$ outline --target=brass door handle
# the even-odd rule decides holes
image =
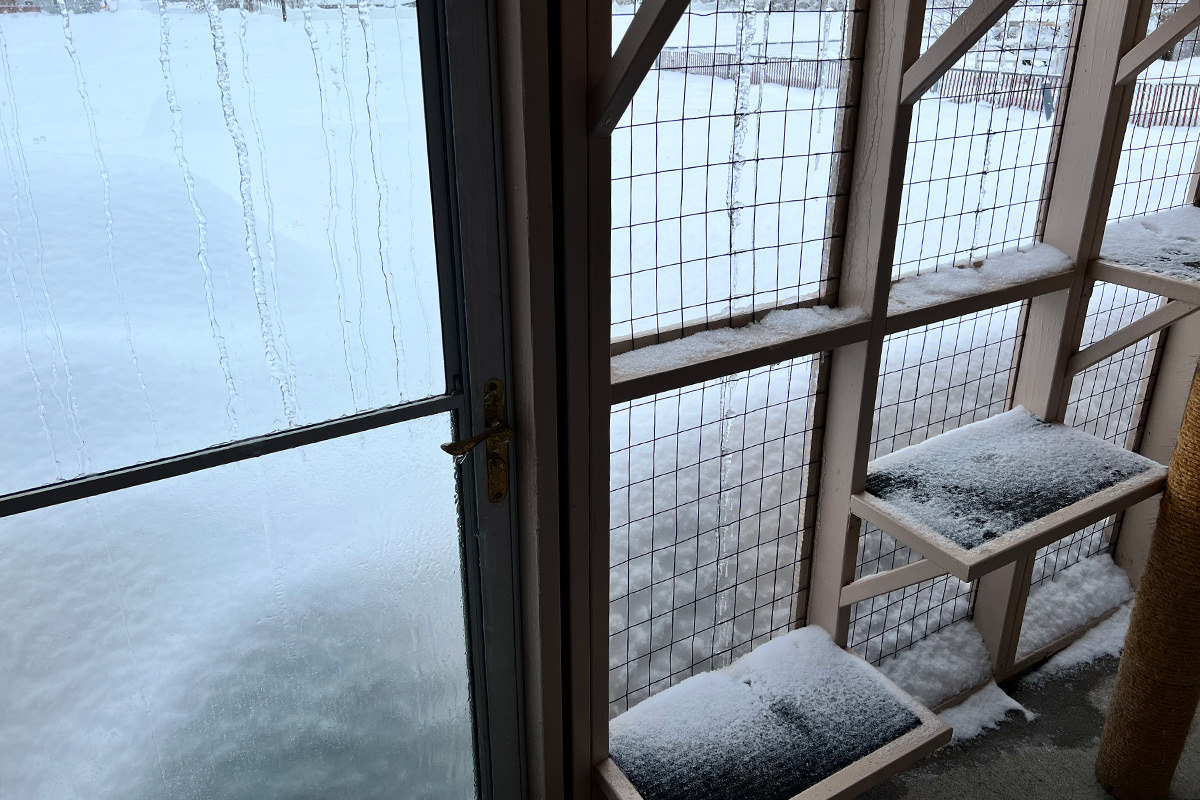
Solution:
[[[505,419],[505,399],[503,382],[494,378],[486,382],[484,388],[484,412],[486,429],[482,432],[469,438],[440,445],[444,451],[458,458],[464,457],[480,444],[486,443],[487,452],[486,457],[489,501],[499,503],[507,497],[508,488],[507,449],[504,444],[513,438],[514,431]]]
[[[480,444],[496,436],[501,443],[510,440],[513,434],[512,427],[505,425],[495,425],[470,438],[453,442],[442,444],[441,448],[448,454],[458,457],[463,457]]]

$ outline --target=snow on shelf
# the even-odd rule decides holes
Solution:
[[[799,338],[829,331],[865,321],[867,315],[859,308],[818,307],[772,311],[759,322],[737,328],[725,328],[698,332],[673,341],[647,346],[613,357],[611,361],[611,379],[614,384],[761,348],[784,344]]]
[[[890,454],[869,464],[865,491],[852,497],[852,512],[879,527],[961,579],[969,582],[1018,558],[1036,548],[1159,492],[1165,479],[1165,467],[1125,449],[1057,423],[1045,423],[1021,407],[989,419],[976,422]]]
[[[895,656],[880,663],[877,669],[914,698],[931,709],[988,682],[992,676],[991,659],[981,635],[971,620],[962,620],[939,630],[920,640]]]
[[[907,763],[948,741],[951,730],[862,660],[838,647],[822,629],[810,626],[764,644],[723,670],[696,675],[648,699],[610,722],[610,758],[632,785],[643,800],[744,800],[786,800],[802,793],[804,798],[829,795],[848,786],[864,787],[890,763]],[[870,768],[848,769],[868,755],[873,756]]]
[[[1053,580],[1043,583],[1031,590],[1027,603],[1017,653],[1017,661],[1025,659],[1118,607],[1132,598],[1133,591],[1127,575],[1109,556],[1102,554],[1084,559],[1054,576]]]
[[[967,266],[901,278],[892,285],[889,296],[888,309],[889,317],[929,307],[952,300],[974,296],[1057,275],[1069,273],[1073,266],[1069,257],[1054,247],[1039,243],[1030,247],[989,256],[977,267]]]
[[[1188,206],[1155,213],[1111,224],[1106,229],[1099,261],[1091,268],[1097,278],[1200,305],[1200,208]]]

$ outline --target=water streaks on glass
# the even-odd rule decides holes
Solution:
[[[225,0],[126,4],[46,0],[27,13],[0,14],[0,145],[0,230],[5,268],[0,284],[0,434],[19,458],[0,463],[1,493],[436,394],[445,389],[415,9],[405,6],[297,2],[284,22],[278,5],[233,7]]]

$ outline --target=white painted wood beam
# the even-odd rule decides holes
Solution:
[[[1076,353],[1067,363],[1067,371],[1068,375],[1074,375],[1125,349],[1150,336],[1175,322],[1196,312],[1200,307],[1176,300],[1170,302],[1140,319],[1097,341]]]
[[[1142,71],[1200,25],[1200,0],[1190,0],[1161,25],[1134,46],[1119,62],[1115,84],[1119,86],[1132,83]]]
[[[964,55],[1015,4],[1017,0],[975,0],[942,34],[914,64],[905,71],[902,86],[902,105],[912,105]]]
[[[598,137],[609,136],[625,111],[688,5],[688,0],[646,0],[636,12],[632,21],[616,50],[598,86],[593,90],[589,99],[589,127],[592,135]]]
[[[944,575],[948,571],[926,558],[907,565],[859,579],[843,587],[841,594],[841,604],[845,607],[851,606],[855,603],[929,580]]]

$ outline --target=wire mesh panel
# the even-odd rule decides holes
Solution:
[[[806,600],[804,539],[815,485],[811,476],[819,400],[819,357],[808,357],[613,406],[611,421],[610,502],[610,712],[614,715],[691,674],[723,666],[754,646],[788,630]]]
[[[1019,2],[914,105],[895,262],[894,275],[921,273],[957,263],[975,261],[990,253],[1033,242],[1038,232],[1039,207],[1046,194],[1046,176],[1061,125],[1058,109],[1064,100],[1073,51],[1072,30],[1081,2]],[[970,4],[969,0],[928,0],[922,48],[930,46]]]
[[[1137,79],[1129,123],[1127,127],[1109,214],[1111,220],[1123,219],[1191,203],[1188,193],[1197,158],[1197,145],[1200,141],[1200,62],[1194,57],[1200,54],[1200,36],[1194,32],[1145,70]],[[1154,30],[1184,5],[1185,0],[1159,0],[1153,3],[1149,29]]]
[[[1141,424],[1142,410],[1153,382],[1157,336],[1146,338],[1076,375],[1072,383],[1070,399],[1064,422],[1113,443],[1132,448],[1136,446]],[[1163,300],[1159,296],[1107,283],[1097,283],[1090,299],[1081,344],[1084,348],[1157,309]],[[1038,550],[1031,583],[1037,585],[1083,559],[1110,550],[1114,544],[1119,525],[1119,516],[1112,516]]]
[[[870,457],[878,457],[970,422],[1002,412],[1008,399],[1014,352],[1018,342],[1021,304],[1011,304],[887,337],[885,341]],[[853,608],[849,644],[874,664],[971,613],[972,585],[947,575],[857,603]],[[864,523],[854,577],[864,577],[918,561],[920,556],[875,527]]]
[[[811,3],[812,10],[761,0],[693,4],[688,8],[612,136],[612,338],[640,344],[656,342],[659,333],[684,326],[720,326],[747,312],[793,303],[823,293],[825,253],[834,237],[829,225],[833,179],[843,156],[836,126],[849,91],[848,33],[857,14],[834,3]],[[613,18],[613,42],[619,42],[637,6],[617,1]]]

